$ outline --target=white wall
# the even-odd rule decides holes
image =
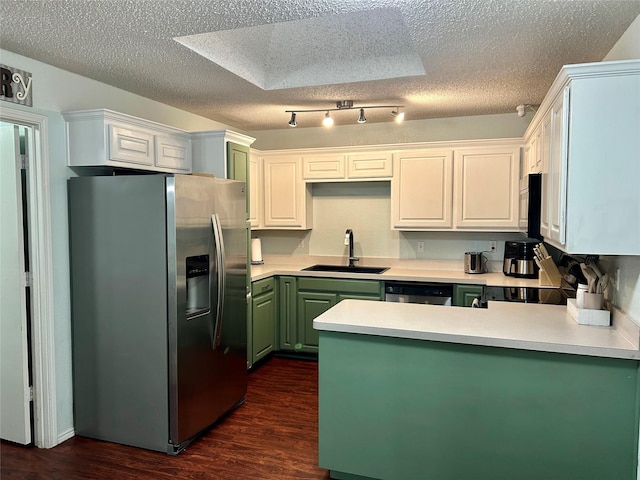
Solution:
[[[610,61],[636,59],[640,58],[640,14],[632,23],[606,56],[604,57],[603,61]]]
[[[515,111],[509,114],[487,115],[406,121],[401,124],[390,123],[360,124],[327,128],[326,127],[292,128],[284,125],[283,129],[254,131],[247,133],[257,139],[251,147],[260,150],[268,150],[292,148],[311,148],[345,146],[373,145],[440,141],[499,138],[513,138],[522,137],[533,116],[518,117]]]
[[[603,259],[610,273],[615,274],[616,269],[620,268],[620,283],[614,297],[614,303],[621,309],[629,314],[635,321],[640,323],[640,256],[618,256]],[[640,59],[640,16],[638,16],[603,60],[608,61],[636,59]]]
[[[53,289],[54,299],[53,312],[55,337],[57,412],[58,438],[66,438],[73,429],[73,416],[70,311],[69,266],[67,214],[67,179],[75,174],[66,166],[66,149],[63,117],[60,112],[79,109],[107,108],[187,130],[213,130],[226,129],[230,127],[127,92],[101,83],[4,50],[0,50],[0,63],[30,72],[33,77],[33,109],[2,102],[0,107],[23,110],[47,116],[49,125],[49,153],[50,193],[52,231],[53,275],[54,282]]]
[[[313,230],[302,232],[254,231],[251,236],[261,238],[263,254],[292,255],[314,255],[343,256],[347,262],[347,249],[344,245],[344,235],[347,227],[354,231],[354,254],[361,259],[361,264],[376,264],[375,258],[458,260],[462,263],[465,251],[488,250],[490,240],[498,241],[498,251],[486,255],[489,260],[501,261],[504,253],[504,240],[522,238],[521,234],[513,233],[401,232],[391,230],[390,215],[390,182],[339,183],[318,183],[313,185]],[[417,252],[417,241],[425,241],[425,252]]]

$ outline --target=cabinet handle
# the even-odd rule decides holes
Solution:
[[[263,285],[262,287],[262,291],[265,291],[270,289],[271,288],[270,285]]]

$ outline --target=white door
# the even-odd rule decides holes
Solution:
[[[2,225],[0,239],[0,412],[0,438],[22,444],[31,444],[31,424],[28,363],[27,325],[27,299],[26,292],[21,177],[20,170],[20,151],[19,128],[25,128],[2,122],[0,126],[0,225]]]

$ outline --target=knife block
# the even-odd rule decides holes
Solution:
[[[539,280],[539,285],[560,287],[562,282],[562,277],[558,269],[553,260],[550,256],[548,256],[540,261]]]

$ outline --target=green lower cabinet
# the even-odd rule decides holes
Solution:
[[[348,280],[325,278],[282,276],[278,278],[278,295],[277,334],[278,342],[277,349],[283,351],[307,353],[318,353],[318,333],[313,327],[313,320],[343,299],[353,299],[381,301],[384,297],[384,288],[382,282],[366,280]]]
[[[299,277],[297,287],[297,351],[313,353],[318,352],[318,332],[313,327],[313,320],[343,299],[353,299],[381,301],[384,297],[384,287],[382,282],[366,280],[350,280],[304,277]]]
[[[297,293],[297,278],[290,276],[280,276],[278,280],[278,342],[277,349],[285,351],[294,351],[297,343],[297,303],[296,299]]]
[[[313,320],[333,306],[338,302],[338,297],[337,293],[327,292],[313,292],[299,291],[297,296],[298,300],[298,330],[299,350],[305,352],[318,352],[318,333],[313,327]]]
[[[481,285],[477,285],[455,284],[453,292],[453,306],[471,307],[475,299],[481,297],[484,287]]]
[[[378,336],[321,331],[319,365],[319,467],[331,470],[331,478],[342,479],[423,480],[637,480],[638,445],[640,374],[638,361],[394,338]]]
[[[271,278],[252,283],[252,328],[251,349],[252,355],[251,360],[251,364],[255,363],[271,352],[275,349],[275,335],[276,315],[277,311],[276,306],[275,279]]]

